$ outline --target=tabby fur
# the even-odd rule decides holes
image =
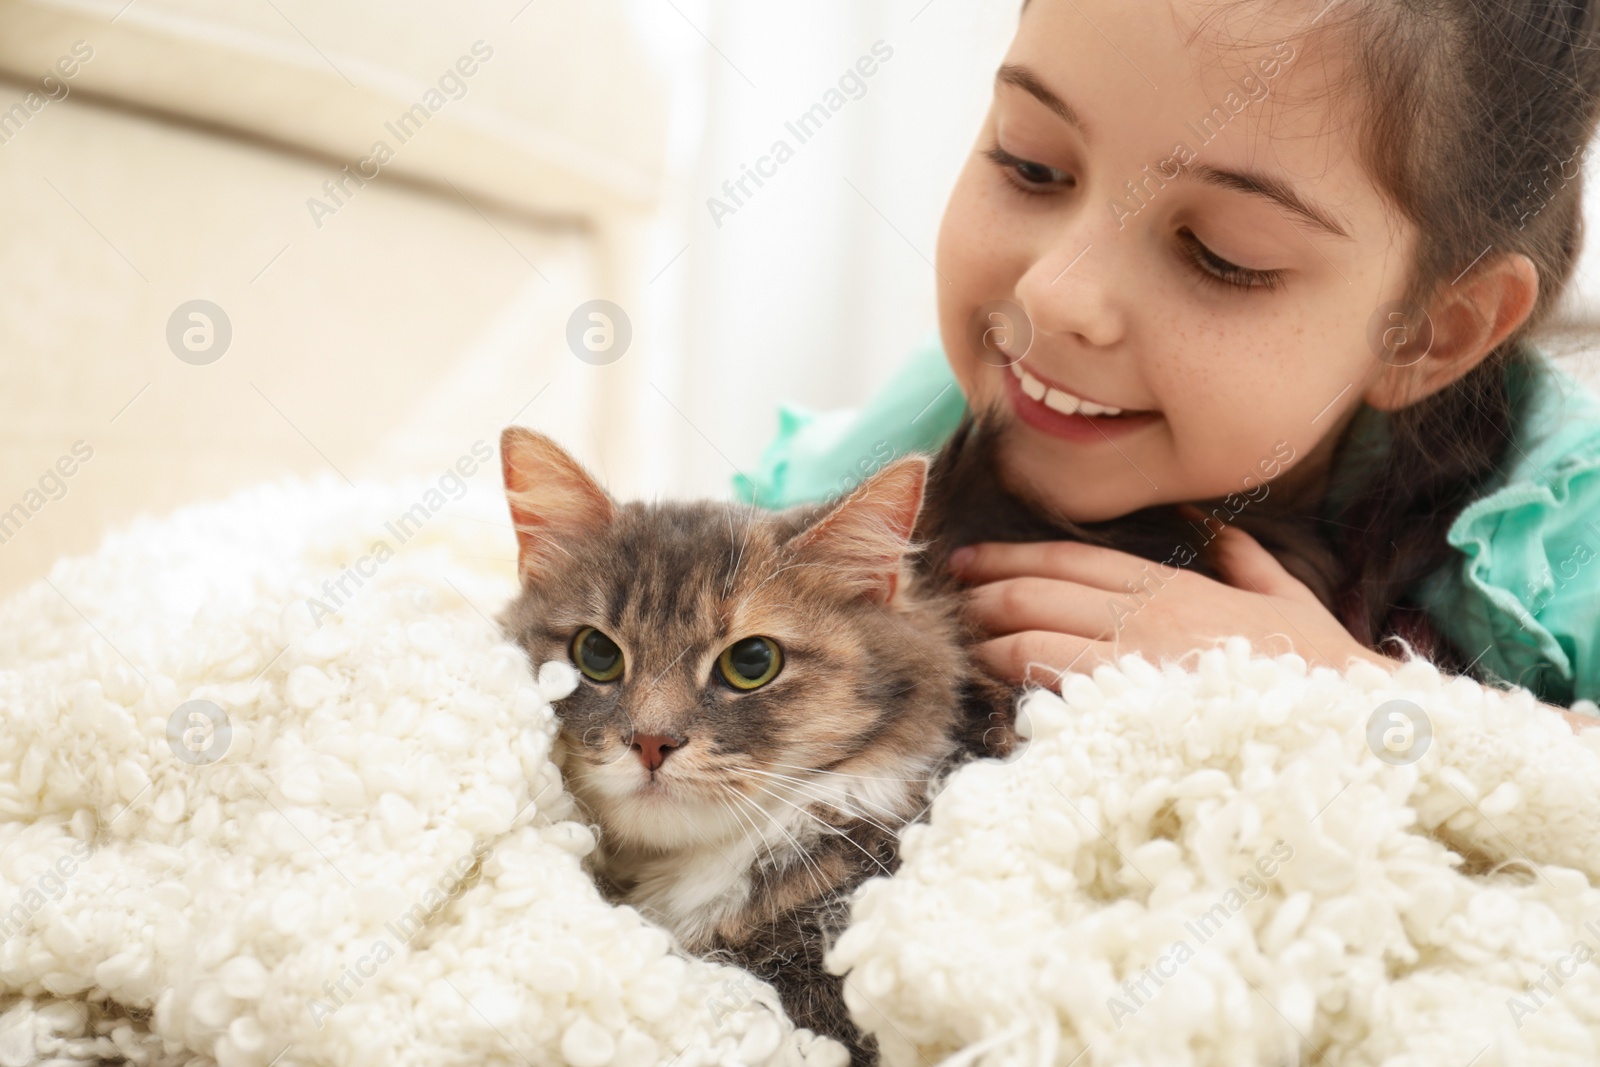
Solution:
[[[558,707],[557,759],[568,787],[601,831],[590,865],[606,895],[670,929],[687,951],[738,963],[775,986],[795,1023],[844,1040],[858,1065],[876,1058],[845,1010],[841,980],[821,967],[825,947],[847,921],[849,895],[865,878],[895,870],[897,831],[927,808],[931,785],[974,753],[964,740],[1006,752],[1008,691],[983,677],[969,662],[959,594],[918,580],[911,565],[913,531],[929,463],[919,455],[898,460],[838,504],[776,512],[716,503],[615,503],[553,440],[513,427],[502,438],[503,466],[519,547],[522,593],[501,615],[503,631],[537,663],[569,659],[574,635],[592,625],[623,649],[625,673],[613,683],[585,679]],[[715,677],[716,657],[733,642],[759,634],[776,640],[785,657],[778,677],[761,689],[740,693]],[[653,771],[631,746],[634,736],[666,736],[681,742]],[[965,721],[984,691],[1004,699],[1003,708],[983,708],[981,729]]]

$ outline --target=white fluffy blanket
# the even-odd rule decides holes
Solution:
[[[789,1025],[769,988],[735,969],[683,957],[664,933],[601,900],[579,864],[593,844],[548,758],[554,701],[574,684],[570,668],[530,669],[489,622],[512,591],[513,536],[496,501],[449,503],[423,485],[350,489],[328,483],[270,485],[129,527],[0,607],[0,1067],[124,1058],[136,1064],[320,1065],[840,1063],[841,1048]],[[1310,673],[1296,657],[1254,658],[1240,641],[1161,671],[1134,657],[1025,700],[1034,740],[1017,760],[964,769],[906,839],[902,872],[867,884],[832,961],[850,970],[848,997],[892,1064],[1290,1064],[1589,1064],[1600,1060],[1600,730],[1578,738],[1529,698],[1443,680],[1427,666]],[[1367,729],[1374,710],[1407,699],[1431,720],[1432,740],[1414,763],[1381,761]],[[402,541],[395,521],[420,503],[424,521]]]

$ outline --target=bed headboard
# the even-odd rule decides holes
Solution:
[[[630,307],[643,284],[637,248],[661,188],[668,97],[663,79],[627,17],[624,0],[453,0],[449,3],[167,0],[0,0],[0,282],[8,294],[0,345],[14,417],[0,447],[0,566],[0,594],[44,572],[55,556],[90,550],[107,525],[284,474],[388,477],[442,470],[512,419],[536,417],[603,465],[637,450],[628,390],[616,386],[625,369],[582,365],[565,346],[566,319],[579,303],[600,296]],[[56,497],[37,483],[79,440],[93,452]],[[190,339],[232,335],[219,358],[185,360],[174,351],[173,330]],[[222,310],[226,324],[187,317],[197,299]]]

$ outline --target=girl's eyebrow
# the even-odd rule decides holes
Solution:
[[[1027,67],[1015,64],[1003,64],[997,71],[996,80],[1003,84],[1008,84],[1024,90],[1081,133],[1087,143],[1093,143],[1093,136],[1087,123],[1074,109],[1044,84],[1037,74]]]
[[[1313,227],[1335,237],[1352,240],[1349,231],[1327,210],[1301,197],[1286,180],[1258,171],[1235,171],[1218,168],[1199,162],[1192,162],[1181,167],[1178,177],[1188,176],[1206,185],[1241,192],[1269,200]],[[1089,125],[1075,109],[1046,85],[1030,67],[1014,64],[1003,64],[997,71],[996,82],[1022,89],[1079,132],[1088,144],[1094,141]],[[1161,178],[1176,181],[1162,173]],[[1157,167],[1169,160],[1156,162]]]
[[[1238,191],[1264,198],[1279,205],[1286,211],[1326,234],[1346,240],[1352,240],[1350,233],[1328,212],[1318,205],[1299,196],[1287,182],[1275,176],[1257,171],[1233,171],[1215,168],[1203,163],[1193,162],[1181,167],[1180,177],[1185,173],[1204,184]]]

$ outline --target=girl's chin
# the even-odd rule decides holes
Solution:
[[[1150,483],[1128,464],[1132,462],[1124,450],[1085,451],[1080,445],[1040,434],[1013,412],[1003,396],[976,399],[975,407],[1000,424],[997,458],[1007,489],[1052,515],[1075,523],[1096,523],[1118,518],[1156,503],[1152,491],[1140,496],[1139,489],[1150,490]],[[1110,488],[1113,495],[1081,491],[1091,484]],[[1067,473],[1075,468],[1101,473],[1078,479]]]
[[[1019,436],[1014,443],[1026,451],[1025,457],[1019,459],[1015,453],[1002,454],[1000,461],[1006,471],[1006,480],[1011,491],[1045,513],[1058,519],[1084,525],[1110,521],[1154,505],[1153,492],[1144,496],[1130,495],[1108,498],[1101,494],[1084,497],[1072,492],[1074,479],[1063,479],[1062,458],[1040,454],[1036,446],[1030,449],[1028,440]],[[1129,477],[1147,490],[1149,485],[1134,472],[1128,471]],[[1132,490],[1138,488],[1129,483],[1125,488]]]

